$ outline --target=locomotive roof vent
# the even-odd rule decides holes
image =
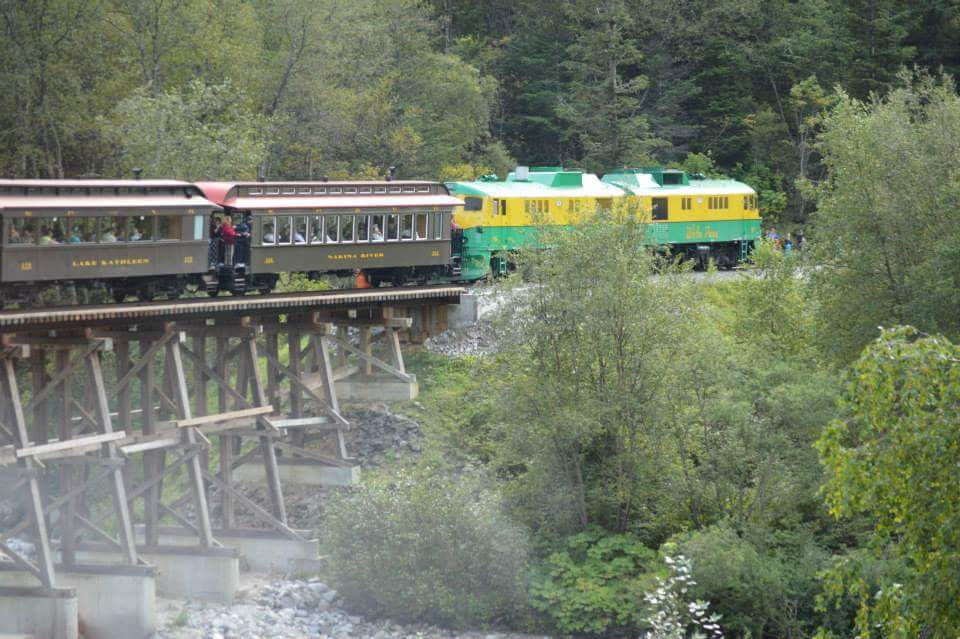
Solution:
[[[529,178],[529,166],[517,166],[515,172],[514,177],[514,181],[527,181]]]

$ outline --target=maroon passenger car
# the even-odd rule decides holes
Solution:
[[[249,252],[238,251],[244,263],[233,266],[243,270],[248,287],[267,290],[273,286],[280,272],[325,273],[363,269],[373,285],[386,281],[398,284],[410,281],[424,282],[449,275],[451,267],[451,223],[454,207],[463,205],[460,200],[451,196],[443,184],[425,181],[331,182],[212,182],[198,184],[205,197],[222,207],[235,223],[249,220],[251,246]],[[241,278],[220,274],[221,289],[241,285]]]

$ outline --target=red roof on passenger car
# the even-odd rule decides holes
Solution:
[[[206,197],[217,204],[243,210],[284,209],[376,208],[405,207],[461,206],[464,202],[448,194],[445,186],[439,183],[426,181],[404,181],[360,182],[338,181],[334,182],[202,182],[197,184]],[[403,193],[299,194],[240,195],[241,187],[255,187],[263,190],[289,188],[316,189],[347,188],[405,187],[432,186],[443,193]]]

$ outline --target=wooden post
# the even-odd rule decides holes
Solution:
[[[30,357],[31,366],[32,390],[35,396],[46,384],[46,376],[45,372],[46,360],[46,351],[39,348],[31,348]],[[33,410],[33,439],[36,444],[45,444],[48,440],[48,427],[49,417],[48,402],[45,400],[38,403]]]
[[[144,365],[140,375],[142,413],[143,417],[143,435],[152,435],[156,433],[155,392],[155,374],[152,360]],[[157,546],[159,541],[160,510],[159,506],[162,484],[162,480],[144,494],[144,508],[145,542],[146,546]],[[164,455],[162,451],[148,451],[143,454],[144,476],[148,478],[158,475],[162,470]],[[139,340],[139,354],[141,358],[145,357],[148,353],[150,345],[147,340]]]
[[[194,496],[195,512],[198,522],[201,546],[208,547],[212,545],[213,536],[199,456],[193,456],[187,465],[190,483]],[[171,384],[179,412],[179,419],[192,419],[192,414],[190,406],[190,398],[186,384],[186,377],[183,366],[179,338],[168,341],[167,348],[167,359],[171,375]],[[183,441],[192,447],[198,445],[194,428],[183,428],[181,434]]]
[[[233,437],[226,435],[220,435],[218,444],[220,453],[219,468],[219,476],[226,486],[232,486]],[[235,512],[233,499],[229,490],[221,490],[221,512],[222,526],[226,529],[235,528]],[[226,356],[229,345],[229,338],[217,336],[217,355],[216,370],[222,379],[228,380]],[[227,410],[226,390],[218,384],[218,407],[220,414]]]
[[[260,437],[260,442],[265,468],[267,484],[273,507],[273,515],[285,525],[287,521],[275,450],[272,439],[268,437]],[[250,372],[249,378],[253,388],[254,398],[254,404],[258,406],[264,406],[268,404],[258,364],[259,356],[255,336],[245,337],[247,345],[246,353],[247,357],[247,368]]]
[[[360,348],[363,353],[369,357],[372,357],[372,346],[370,336],[371,332],[369,326],[364,326],[360,328]],[[364,375],[369,376],[373,375],[373,367],[369,360],[364,360]]]
[[[302,374],[301,345],[301,333],[296,330],[291,330],[288,335],[288,352],[291,372],[299,378]],[[300,387],[291,379],[289,384],[290,400],[290,415],[294,418],[299,418],[303,416],[303,394]],[[294,445],[300,447],[304,445],[306,432],[304,428],[294,428],[291,433],[291,440]]]
[[[120,466],[115,466],[111,474],[111,485],[115,506],[117,522],[117,533],[126,562],[133,565],[137,564],[137,552],[132,523],[129,512],[123,475]],[[88,371],[91,383],[94,389],[95,410],[101,433],[106,434],[113,432],[107,394],[102,372],[99,351],[93,351],[87,357]],[[102,444],[102,455],[115,463],[122,459],[117,451],[115,441]]]
[[[55,576],[48,534],[44,517],[39,485],[36,475],[31,472],[28,479],[29,506],[31,511],[36,537],[36,550],[38,559],[39,579],[45,588],[55,588]],[[29,441],[13,360],[6,356],[3,360],[3,390],[8,400],[13,422],[13,433],[16,439],[14,445],[20,448],[25,447]],[[24,457],[19,460],[20,467],[29,472],[37,469],[31,457]]]
[[[76,559],[75,548],[76,544],[75,529],[75,520],[77,499],[73,496],[61,511],[62,515],[60,525],[62,562],[67,565],[75,564]],[[72,424],[71,420],[72,410],[71,404],[72,386],[69,375],[61,384],[61,393],[59,414],[58,435],[61,441],[72,439]],[[76,475],[73,464],[60,464],[59,471],[61,492],[66,493],[74,486],[74,479]],[[70,362],[70,350],[57,350],[55,359],[57,370],[64,370]]]

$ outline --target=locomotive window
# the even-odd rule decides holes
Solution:
[[[371,217],[373,221],[371,233],[371,241],[383,241],[384,239],[383,231],[384,227],[384,215],[375,215]]]
[[[399,240],[399,231],[400,227],[399,220],[399,215],[395,214],[388,215],[388,222],[386,239],[390,241]]]
[[[442,239],[443,233],[443,213],[433,213],[433,233],[434,239]]]
[[[323,242],[323,216],[315,215],[310,218],[310,243],[318,244]]]
[[[350,215],[340,215],[340,242],[354,242],[354,216]]]
[[[406,240],[413,239],[413,215],[409,214],[401,215],[401,239]]]
[[[652,220],[664,220],[668,219],[668,199],[666,198],[654,197],[656,198],[652,198]]]
[[[307,241],[307,216],[295,216],[295,222],[294,244],[305,244]]]
[[[156,240],[164,241],[165,240],[177,240],[181,239],[181,220],[180,216],[157,216],[157,231],[155,237]]]
[[[365,215],[357,216],[356,229],[356,238],[358,242],[367,242],[369,239],[369,216]]]
[[[292,225],[291,217],[287,216],[277,217],[278,221],[279,229],[277,240],[277,244],[285,244],[289,245],[291,242],[291,223]]]
[[[22,218],[11,218],[9,226],[8,244],[34,244],[36,241],[36,228],[33,220]]]
[[[427,219],[427,214],[420,213],[416,215],[416,221],[415,228],[416,234],[415,239],[421,240],[422,239],[429,239],[427,229],[428,224]]]
[[[501,201],[498,199],[493,199],[492,204],[492,216],[500,216],[500,207]]]
[[[120,241],[123,236],[122,227],[118,229],[116,217],[99,217],[99,239],[101,243],[115,243]]]
[[[337,216],[333,215],[325,216],[325,241],[329,243],[335,243],[339,241],[339,225]]]
[[[464,209],[467,211],[477,211],[482,210],[483,204],[483,199],[478,197],[465,197]]]
[[[274,245],[276,242],[276,217],[263,217],[261,220],[262,231],[261,242],[262,245]]]
[[[83,218],[72,218],[69,223],[69,230],[67,242],[72,244],[79,243],[92,243],[97,241],[97,218],[93,217],[85,217]]]

